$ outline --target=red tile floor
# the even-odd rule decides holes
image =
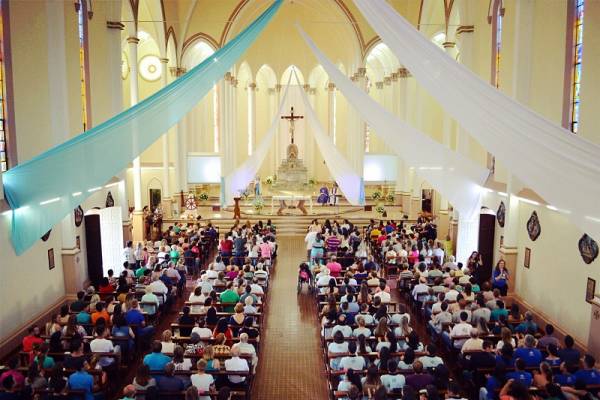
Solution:
[[[252,393],[252,399],[263,400],[328,399],[325,373],[314,301],[310,294],[297,294],[297,267],[306,256],[303,237],[280,237],[276,270],[272,276],[265,321],[261,338],[261,347],[257,372]]]

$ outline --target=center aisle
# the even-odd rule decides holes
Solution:
[[[266,325],[261,336],[261,348],[256,379],[253,388],[252,399],[263,400],[327,399],[328,396],[316,314],[314,300],[307,294],[296,296],[297,278],[297,267],[306,256],[303,238],[296,236],[289,237],[278,237],[279,246],[276,269],[272,276],[265,321]]]

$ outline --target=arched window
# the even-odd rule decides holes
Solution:
[[[9,54],[10,54],[9,25],[9,16],[8,9],[9,5],[7,0],[1,0],[0,5],[0,173],[4,172],[17,163],[16,148],[14,129],[12,101],[12,85],[11,64]]]
[[[565,71],[565,85],[563,107],[563,126],[574,133],[578,133],[580,110],[580,95],[582,72],[583,39],[584,21],[584,0],[569,0],[567,16],[567,29]]]
[[[80,47],[79,51],[80,61],[81,97],[82,103],[82,115],[83,131],[89,129],[90,119],[89,87],[88,84],[89,61],[88,48],[88,38],[87,9],[87,1],[80,1],[78,9],[78,23],[79,43]]]
[[[502,6],[502,0],[494,0],[491,18],[492,30],[492,67],[491,82],[497,89],[500,85],[500,67],[502,43],[502,32],[504,9]]]

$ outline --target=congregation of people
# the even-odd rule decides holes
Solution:
[[[464,264],[455,260],[447,246],[433,237],[435,223],[423,218],[415,224],[373,221],[361,231],[346,220],[342,223],[326,221],[322,226],[316,219],[308,228],[306,236],[307,258],[298,269],[299,291],[306,285],[316,299],[329,386],[332,397],[346,399],[437,399],[441,398],[460,399],[593,399],[600,386],[600,372],[595,367],[596,361],[592,355],[580,353],[572,336],[558,336],[553,325],[542,321],[507,295],[511,276],[503,259],[491,270],[485,267],[480,253],[474,251]]]
[[[0,374],[0,399],[106,399],[122,393],[124,399],[184,398],[189,399],[228,399],[236,395],[246,397],[257,365],[263,305],[266,300],[270,273],[273,267],[277,251],[274,225],[260,221],[255,226],[236,224],[218,243],[219,233],[210,223],[202,227],[196,224],[175,224],[163,232],[161,241],[134,244],[129,241],[124,248],[122,272],[116,275],[112,268],[95,284],[77,293],[77,299],[64,305],[45,325],[31,325],[17,354],[9,359]],[[139,363],[133,382],[123,382],[123,374]],[[174,313],[175,321],[168,329],[158,333],[158,328],[171,320]],[[183,298],[187,288],[191,292],[188,298]]]

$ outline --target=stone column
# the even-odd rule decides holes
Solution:
[[[411,199],[410,174],[409,165],[404,162],[399,156],[397,159],[397,176],[395,188],[395,201],[405,215],[409,215],[411,211]],[[410,74],[406,68],[399,68],[391,77],[395,93],[394,97],[395,101],[395,113],[399,118],[408,123],[407,119],[408,111],[408,81]]]
[[[277,132],[275,136],[274,155],[273,173],[276,174],[281,160],[281,148],[280,150],[281,142],[281,121],[280,121],[277,128]],[[274,117],[281,101],[281,94],[282,84],[276,84],[274,90],[273,95],[275,100],[273,104],[273,109],[272,118]]]
[[[141,153],[133,161],[133,183],[134,209],[132,222],[133,226],[133,239],[135,242],[144,240],[144,225],[142,207],[142,185],[141,162]],[[132,36],[127,38],[128,48],[129,46],[130,64],[130,106],[132,107],[138,103],[139,90],[138,83],[138,52],[137,54],[139,38]]]
[[[335,101],[336,89],[334,83],[330,82],[328,85],[328,133],[335,145],[336,138],[335,137]]]
[[[365,148],[365,123],[360,117],[359,113],[350,106],[349,113],[348,111],[349,120],[348,131],[349,135],[347,143],[348,149],[349,161],[357,173],[362,177],[363,175],[363,171]],[[359,68],[357,73],[352,76],[352,81],[363,90],[366,90],[366,68]]]
[[[315,179],[314,159],[315,147],[315,142],[314,135],[306,136],[305,161],[308,169],[309,179]],[[303,87],[306,92],[307,93],[310,105],[316,113],[315,101],[316,89],[311,87],[307,84],[303,86]],[[305,124],[306,129],[313,131],[309,124]]]
[[[248,148],[248,154],[249,156],[253,154],[256,143],[256,83],[250,83],[248,86],[248,104],[249,108],[248,110],[249,122],[248,120],[250,134]]]
[[[162,178],[163,182],[162,187],[162,199],[161,204],[164,216],[170,217],[172,214],[172,206],[170,188],[170,173],[169,150],[169,130],[163,134],[161,139],[162,149]],[[165,87],[168,85],[167,73],[168,74],[168,58],[161,58],[162,69],[161,80],[162,86]]]
[[[234,101],[233,92],[234,78],[230,72],[227,72],[219,84],[220,93],[219,102],[220,143],[221,161],[221,176],[226,177],[229,173],[235,169],[236,163],[236,145],[235,136],[233,106]]]
[[[460,63],[473,70],[474,62],[473,52],[474,42],[473,33],[475,29],[473,25],[462,25],[457,28],[456,33],[456,40],[458,47],[460,50]],[[468,133],[464,128],[459,127],[456,137],[456,150],[462,154],[468,156],[469,152],[469,144],[470,138]]]

